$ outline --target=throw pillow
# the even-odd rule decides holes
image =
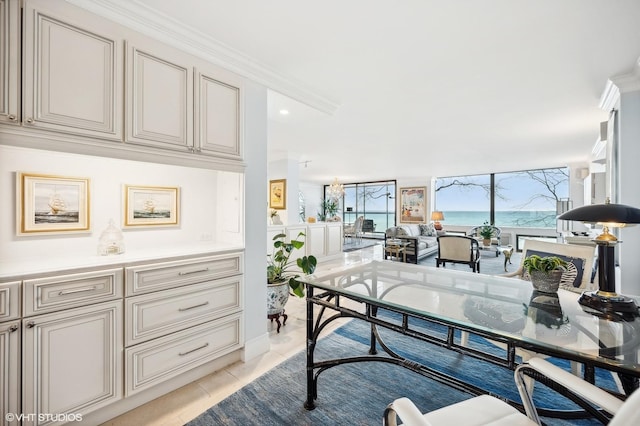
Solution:
[[[428,224],[421,224],[419,225],[420,231],[420,235],[423,236],[428,236],[432,235],[428,232],[430,232],[430,228]]]

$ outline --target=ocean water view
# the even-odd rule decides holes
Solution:
[[[520,227],[543,228],[556,228],[556,211],[496,211],[495,216],[496,227]],[[467,226],[471,227],[480,225],[489,220],[489,211],[443,211],[445,219],[441,222],[444,227],[448,225],[454,225]],[[383,232],[395,223],[395,214],[388,214],[385,212],[364,212],[365,219],[373,219],[375,226],[375,232]],[[345,213],[344,222],[354,222],[357,217],[363,213],[350,212],[349,214]]]

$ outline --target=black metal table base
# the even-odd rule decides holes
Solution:
[[[426,318],[377,305],[369,299],[343,295],[314,288],[308,284],[307,289],[307,331],[307,364],[306,368],[307,380],[307,394],[304,406],[307,410],[313,410],[318,396],[318,379],[321,373],[332,367],[347,364],[372,361],[388,363],[401,366],[426,377],[472,395],[488,394],[506,401],[520,410],[524,411],[521,403],[513,401],[412,360],[402,357],[386,344],[381,337],[378,328],[382,327],[427,343],[441,347],[512,370],[517,367],[515,348],[519,348],[584,363],[584,379],[594,383],[594,366],[583,359],[572,359],[550,350],[546,351],[525,342],[516,342],[498,335],[430,318]],[[368,355],[358,355],[350,357],[315,361],[314,356],[315,347],[322,332],[330,323],[340,318],[353,318],[365,321],[371,324],[370,346]],[[456,330],[463,331],[501,343],[506,347],[504,358],[463,345],[455,337]],[[411,327],[414,320],[426,321],[446,326],[448,331],[445,339]],[[539,415],[567,419],[577,419],[591,416],[585,411],[580,410],[566,411],[544,410],[539,410]],[[379,308],[401,315],[401,324],[393,323],[377,315]],[[342,305],[341,298],[360,303],[365,308],[364,312],[355,311]],[[384,351],[383,355],[378,355],[378,347]],[[322,291],[319,295],[314,295],[314,290]],[[564,395],[561,389],[556,391]],[[320,308],[316,314],[315,307]]]

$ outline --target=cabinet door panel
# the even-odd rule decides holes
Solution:
[[[19,27],[19,6],[18,1],[0,0],[0,122],[19,123],[19,72],[20,68],[19,47],[19,40],[20,36]]]
[[[325,256],[326,252],[325,242],[326,238],[326,227],[323,225],[319,226],[309,226],[306,231],[305,244],[307,248],[306,252],[317,257]]]
[[[5,417],[5,413],[20,413],[20,402],[19,398],[20,394],[19,382],[20,374],[20,365],[19,361],[20,353],[19,343],[20,321],[13,321],[15,322],[0,323],[0,426],[8,426],[17,423],[8,421]]]
[[[192,73],[189,68],[131,46],[128,49],[128,96],[127,105],[129,109],[129,118],[127,136],[127,142],[167,148],[186,150],[192,148],[192,119],[193,115],[192,94],[193,81]]]
[[[25,321],[23,328],[23,360],[24,364],[23,379],[23,413],[87,413],[121,398],[122,350],[123,350],[121,329],[122,301],[99,304],[84,308],[72,309],[58,313],[37,316]]]
[[[25,10],[25,80],[24,90],[25,116],[25,125],[112,139],[122,140],[122,80],[121,41],[89,30],[89,23],[99,20],[89,15],[76,16],[77,21],[70,15],[65,15],[65,21],[58,19],[46,10],[35,9],[29,6]]]
[[[198,112],[196,116],[196,149],[200,152],[237,158],[241,157],[240,146],[240,89],[231,85],[199,73],[196,90]]]
[[[337,226],[327,226],[326,252],[325,255],[329,256],[342,253],[343,247],[343,232],[342,225]]]

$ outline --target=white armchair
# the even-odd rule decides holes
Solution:
[[[467,425],[503,425],[508,426],[517,425],[541,425],[529,388],[525,381],[532,379],[526,374],[530,372],[542,376],[542,380],[555,382],[588,406],[592,407],[592,413],[605,423],[611,419],[608,426],[640,425],[640,391],[636,391],[624,401],[580,378],[540,358],[533,358],[516,368],[514,378],[526,412],[526,416],[502,400],[486,395],[476,397],[423,414],[410,399],[404,397],[395,400],[384,410],[383,425],[396,426],[398,416],[406,426]]]

